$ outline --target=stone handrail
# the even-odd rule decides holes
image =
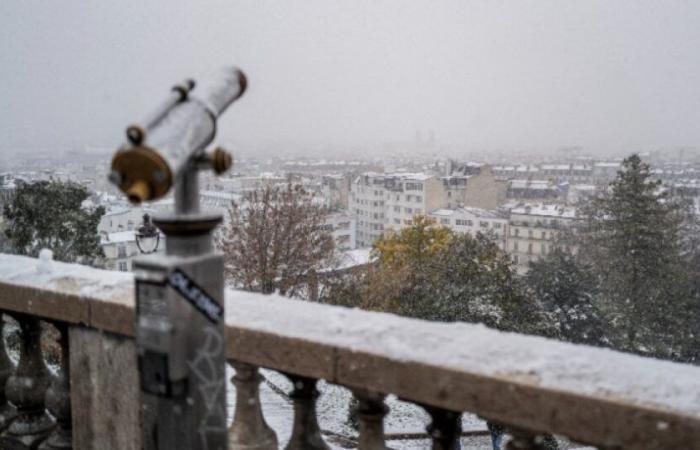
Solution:
[[[257,399],[258,366],[282,372],[295,382],[291,396],[295,406],[294,430],[288,448],[327,448],[321,439],[315,417],[316,380],[322,379],[351,389],[360,403],[360,448],[383,448],[382,419],[386,411],[382,398],[388,393],[425,407],[434,421],[428,429],[433,439],[433,448],[452,448],[459,433],[459,416],[465,410],[505,426],[513,436],[508,449],[544,449],[542,433],[553,433],[602,449],[700,449],[700,368],[547,339],[494,331],[479,325],[437,323],[231,290],[226,293],[227,356],[237,370],[234,380],[240,398],[231,432],[231,448],[277,448],[277,441],[262,417]],[[16,256],[0,255],[0,311],[66,325],[69,330],[73,437],[75,448],[91,448],[76,442],[88,442],[113,427],[130,435],[146,419],[123,411],[130,399],[138,405],[138,387],[133,340],[134,308],[132,275]],[[111,411],[106,419],[87,404],[115,389],[120,390],[120,414]],[[95,338],[109,340],[109,354],[89,355]],[[110,370],[119,358],[132,366],[128,373]],[[137,443],[122,441],[99,448],[139,448]],[[92,375],[91,383],[80,381],[88,375]],[[108,423],[122,418],[126,423]]]

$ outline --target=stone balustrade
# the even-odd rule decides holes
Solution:
[[[231,387],[237,394],[228,448],[235,449],[329,449],[319,428],[316,406],[319,380],[348,388],[358,400],[359,449],[386,449],[383,421],[388,410],[383,399],[390,394],[423,407],[432,421],[425,429],[434,449],[455,449],[461,433],[461,416],[465,411],[506,426],[510,435],[507,450],[548,449],[546,435],[555,434],[601,449],[700,449],[700,368],[533,337],[494,331],[478,325],[434,323],[237,291],[226,292],[227,357],[236,371]],[[0,254],[0,314],[15,321],[12,332],[19,340],[9,357],[3,339],[0,344],[0,447],[4,448],[148,449],[141,432],[152,423],[152,412],[140,400],[134,341],[134,290],[132,274],[102,271],[85,267]],[[289,442],[281,442],[265,421],[260,402],[260,367],[279,371],[292,381],[293,427]],[[40,338],[46,322],[53,327],[58,364],[50,370],[46,365],[47,347]]]

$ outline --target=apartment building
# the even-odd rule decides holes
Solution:
[[[465,207],[454,209],[439,209],[430,213],[430,217],[440,224],[460,233],[466,233],[474,236],[480,232],[492,236],[494,240],[498,245],[501,250],[506,251],[507,247],[508,228],[509,220],[501,214],[495,211],[469,207]]]
[[[421,173],[414,174],[403,174],[399,176],[395,176],[388,182],[385,197],[385,229],[399,230],[412,225],[414,216],[419,215],[426,215],[431,211],[445,206],[447,197],[447,191],[442,179]]]
[[[468,206],[489,209],[495,208],[505,196],[504,190],[498,185],[489,166],[484,166],[467,174],[459,173],[444,177],[440,177],[423,173],[366,173],[356,178],[351,185],[349,200],[349,210],[357,215],[357,247],[368,247],[387,230],[391,229],[397,231],[412,224],[415,215],[426,215],[435,210],[445,208],[454,209]]]
[[[356,231],[356,241],[358,247],[367,247],[371,246],[373,241],[380,237],[383,233],[384,229],[384,204],[387,191],[385,187],[388,177],[383,174],[373,172],[369,172],[358,177],[352,182],[349,203],[350,211],[356,215],[357,220]]]
[[[447,192],[446,207],[452,209],[464,206],[485,209],[495,209],[506,200],[506,183],[497,180],[490,165],[470,163],[459,167],[448,176],[441,178]]]
[[[556,239],[563,228],[572,225],[576,219],[576,210],[572,207],[555,204],[520,205],[510,211],[510,215],[507,250],[512,256],[519,274],[525,273],[529,268],[529,263],[543,257],[553,250]]]
[[[335,212],[327,215],[325,221],[326,226],[333,236],[335,242],[338,249],[344,251],[353,250],[357,247],[356,240],[356,215],[345,212]]]
[[[101,239],[101,244],[105,257],[105,269],[110,270],[131,271],[133,258],[141,254],[136,243],[135,232],[132,230],[109,233]]]

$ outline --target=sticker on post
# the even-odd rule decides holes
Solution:
[[[223,308],[208,294],[182,271],[179,269],[175,269],[168,275],[168,284],[182,296],[208,319],[215,324],[222,320],[223,313]]]

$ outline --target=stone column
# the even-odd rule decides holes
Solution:
[[[42,445],[40,449],[44,450],[63,449],[72,449],[72,426],[70,380],[70,358],[68,332],[68,326],[64,323],[55,323],[54,325],[60,333],[59,342],[61,349],[61,365],[59,375],[53,381],[47,391],[45,401],[48,409],[55,418],[57,422],[57,426],[52,432],[49,437]]]
[[[451,411],[424,405],[424,407],[431,417],[432,421],[425,429],[432,438],[432,450],[456,450],[460,448],[459,443],[461,436],[461,413]]]
[[[8,402],[5,393],[5,388],[8,378],[14,373],[15,369],[14,365],[8,355],[5,345],[5,341],[3,336],[4,324],[4,314],[0,311],[0,431],[4,430],[17,415],[15,407]]]
[[[265,422],[260,402],[259,385],[262,379],[257,367],[245,363],[230,361],[236,372],[232,380],[236,388],[236,401],[233,422],[229,430],[229,450],[275,450],[279,447],[276,434]]]
[[[292,433],[291,437],[286,447],[286,450],[331,450],[323,440],[317,420],[316,407],[316,403],[319,393],[316,389],[317,380],[305,377],[291,375],[287,375],[292,382],[294,386],[290,396],[294,403],[294,419]]]
[[[384,403],[385,396],[383,394],[361,390],[356,390],[352,393],[359,402],[358,412],[359,432],[358,450],[387,450],[384,438],[384,432],[383,421],[388,409]]]
[[[17,417],[10,425],[5,433],[9,437],[31,448],[36,447],[48,434],[54,426],[54,421],[50,418],[45,409],[45,396],[51,380],[43,359],[40,346],[41,328],[39,319],[28,314],[13,313],[12,315],[18,322],[21,332],[21,340],[19,361],[15,373],[8,378],[6,386],[6,398],[17,407]]]

